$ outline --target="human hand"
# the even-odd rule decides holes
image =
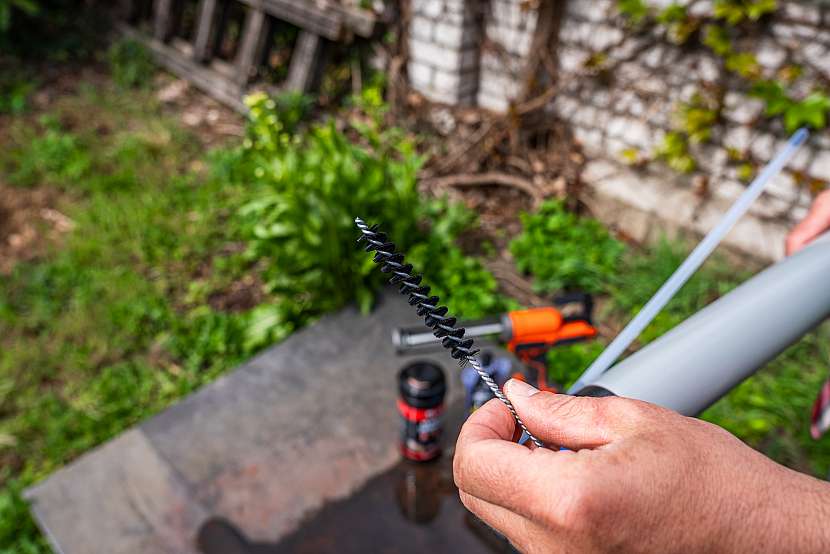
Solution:
[[[454,474],[463,505],[526,552],[830,552],[830,485],[776,464],[717,426],[647,403],[621,398],[583,398],[540,392],[520,381],[510,380],[504,390],[528,428],[546,444],[564,446],[571,450],[529,448],[512,442],[516,425],[505,406],[494,399],[472,414],[463,427],[455,451]]]
[[[797,225],[789,234],[786,240],[786,254],[790,255],[798,251],[808,244],[814,239],[826,231],[830,230],[830,190],[826,190],[816,197],[806,218]]]

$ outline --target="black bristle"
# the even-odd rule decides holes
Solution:
[[[416,307],[418,315],[424,317],[425,324],[432,329],[435,336],[442,339],[443,346],[450,350],[453,358],[457,360],[466,360],[480,351],[473,348],[473,338],[464,338],[465,332],[464,327],[455,327],[457,319],[448,315],[448,307],[439,305],[440,298],[434,295],[430,296],[430,287],[422,284],[422,275],[412,274],[413,268],[411,264],[405,263],[404,255],[396,251],[395,243],[389,241],[386,235],[378,230],[378,225],[369,226],[362,220],[356,217],[355,222],[361,233],[358,242],[366,241],[365,251],[374,252],[373,261],[378,264],[384,273],[391,273],[390,284],[397,284],[401,293],[407,296],[409,304]]]

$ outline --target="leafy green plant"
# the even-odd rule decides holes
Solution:
[[[50,552],[32,521],[20,491],[67,462],[249,357],[258,349],[284,336],[285,328],[268,320],[268,309],[277,301],[262,294],[259,303],[228,311],[212,307],[209,299],[252,275],[251,265],[226,252],[232,246],[226,223],[235,208],[251,198],[251,190],[191,174],[187,168],[203,148],[197,140],[160,113],[157,103],[147,94],[98,86],[56,99],[50,116],[35,126],[30,118],[8,118],[3,157],[11,169],[31,168],[25,183],[55,185],[56,208],[73,222],[73,230],[62,235],[59,243],[32,262],[19,262],[0,282],[0,552]],[[183,283],[204,280],[205,296],[192,300],[185,298]],[[100,133],[101,127],[118,131]]]
[[[631,147],[621,150],[618,154],[622,162],[629,166],[636,167],[643,165],[647,161],[640,150],[636,148]]]
[[[663,160],[673,169],[681,173],[691,173],[697,167],[697,163],[689,151],[688,139],[685,135],[679,132],[673,131],[667,133],[660,144],[656,148],[654,153],[656,158]]]
[[[3,471],[0,475],[0,481],[6,481],[5,487],[0,490],[0,552],[7,554],[17,553],[24,554],[48,553],[49,549],[44,539],[38,532],[34,522],[29,513],[29,506],[22,497],[22,492],[25,484],[18,479],[7,480],[9,471]]]
[[[599,293],[615,270],[624,246],[609,235],[607,230],[595,220],[580,217],[566,210],[562,202],[552,200],[544,202],[536,213],[521,215],[523,229],[521,234],[511,241],[510,248],[519,270],[532,275],[535,289],[541,292],[552,292],[564,289],[577,289]]]
[[[22,71],[12,71],[8,72],[0,72],[0,113],[21,114],[26,110],[29,98],[36,87],[36,82],[33,77]]]
[[[248,97],[251,123],[240,163],[249,170],[248,180],[260,193],[240,210],[241,231],[248,241],[248,256],[252,259],[266,259],[270,268],[265,274],[267,290],[284,297],[286,302],[300,304],[308,314],[330,311],[356,298],[365,310],[370,306],[381,279],[369,257],[355,247],[354,216],[383,223],[389,234],[405,249],[419,236],[415,215],[418,204],[415,176],[421,162],[410,143],[376,145],[378,150],[356,144],[336,128],[334,122],[315,125],[302,134],[293,134],[285,129],[277,102],[262,94]]]
[[[475,214],[462,204],[442,199],[424,202],[419,213],[419,219],[430,222],[428,236],[421,242],[413,247],[407,255],[408,261],[423,274],[434,292],[457,318],[478,319],[505,310],[508,302],[498,293],[498,284],[493,276],[477,258],[466,255],[456,243],[457,237],[477,224]]]
[[[246,142],[235,163],[237,177],[257,190],[256,199],[239,210],[240,229],[248,244],[247,257],[267,261],[266,288],[288,306],[297,323],[356,300],[363,309],[369,308],[384,276],[378,273],[370,257],[355,247],[354,216],[379,223],[455,311],[469,318],[498,310],[495,278],[476,260],[465,255],[453,241],[475,220],[468,210],[442,202],[423,203],[418,196],[415,178],[421,162],[411,141],[397,129],[382,129],[376,117],[384,107],[378,98],[368,96],[359,100],[371,112],[368,119],[352,121],[348,137],[331,122],[313,125],[303,130],[291,129],[285,103],[260,94],[248,98],[251,122]],[[420,218],[432,222],[425,227],[419,225]]]
[[[108,51],[107,56],[112,77],[115,83],[124,88],[142,87],[149,85],[156,68],[150,52],[143,44],[133,39],[123,39],[114,43]]]
[[[32,138],[30,142],[18,151],[10,162],[12,166],[9,178],[12,183],[27,186],[45,182],[51,184],[61,184],[66,181],[74,181],[83,177],[90,167],[92,161],[77,136],[63,130],[58,120],[52,117],[42,117],[40,123],[45,131],[42,135]]]
[[[626,321],[634,316],[679,266],[688,254],[690,247],[682,241],[670,241],[664,238],[646,251],[629,251],[623,259],[615,278],[609,281],[610,313]],[[657,338],[683,320],[720,296],[728,292],[749,275],[747,271],[739,271],[721,257],[714,257],[686,284],[643,333],[639,340],[644,343]]]
[[[39,8],[38,3],[34,0],[0,0],[0,32],[8,30],[12,22],[12,14],[15,9],[19,10],[31,16],[37,15]]]
[[[582,374],[604,349],[604,345],[597,341],[589,341],[562,345],[551,349],[547,354],[548,375],[551,380],[566,389]]]

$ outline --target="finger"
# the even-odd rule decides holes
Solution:
[[[472,414],[462,428],[457,442],[453,464],[455,482],[459,489],[481,499],[508,509],[530,518],[536,514],[535,508],[546,502],[545,497],[548,491],[546,485],[559,481],[558,475],[568,473],[567,468],[563,467],[575,453],[571,452],[560,452],[543,449],[531,450],[509,441],[512,434],[513,421],[507,409],[497,400],[492,400]]]
[[[490,527],[507,538],[513,545],[522,551],[528,551],[527,545],[532,544],[538,540],[544,540],[545,530],[533,522],[524,517],[499,506],[495,505],[459,490],[459,495],[462,503],[466,508]]]
[[[808,218],[797,225],[787,237],[786,248],[787,255],[791,255],[799,251],[820,234],[824,230],[817,220]]]
[[[795,227],[788,237],[786,245],[787,254],[790,255],[800,250],[814,239],[830,228],[830,191],[825,191],[817,197],[812,206],[809,213],[804,220]]]
[[[635,401],[618,398],[589,398],[541,392],[524,382],[512,379],[505,384],[505,392],[526,425],[543,443],[561,446],[573,449],[596,448],[620,438],[632,430],[634,410],[630,403]]]
[[[465,423],[464,428],[469,435],[479,440],[484,439],[498,439],[510,441],[514,436],[516,428],[515,420],[506,407],[500,400],[493,398],[472,413]]]

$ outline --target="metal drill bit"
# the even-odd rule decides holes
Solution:
[[[402,253],[397,252],[394,243],[390,241],[384,233],[378,231],[378,225],[368,226],[361,218],[355,218],[355,223],[362,234],[357,242],[366,242],[365,251],[375,253],[373,260],[380,266],[382,272],[392,274],[390,283],[399,285],[400,292],[409,297],[409,304],[416,307],[418,315],[425,318],[425,324],[432,329],[435,336],[442,339],[442,345],[451,351],[452,357],[459,361],[459,365],[470,364],[493,393],[507,408],[525,434],[540,448],[544,444],[531,433],[518,415],[513,405],[489,374],[485,372],[476,356],[478,350],[473,348],[473,338],[464,338],[465,331],[464,327],[456,327],[457,319],[449,316],[447,307],[438,305],[440,299],[436,296],[430,296],[430,287],[422,284],[422,275],[412,273],[412,264],[406,264]]]

